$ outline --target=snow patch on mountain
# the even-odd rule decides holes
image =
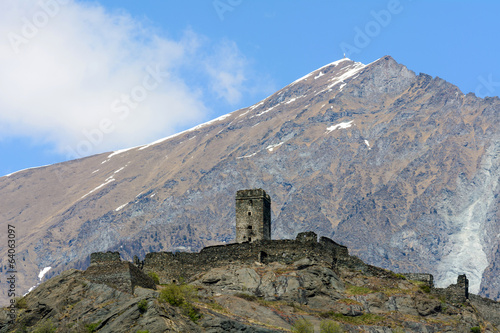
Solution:
[[[122,205],[115,209],[116,213],[117,212],[126,206],[128,203],[126,203]]]
[[[44,267],[46,268],[42,269],[38,275],[39,280],[41,281],[46,273],[53,267]]]
[[[326,133],[329,133],[337,129],[346,129],[352,126],[353,121],[352,120],[348,122],[343,122],[329,127],[326,129]]]
[[[143,146],[138,149],[139,150],[143,150],[148,148],[154,145],[161,143],[170,139],[189,132],[197,130],[212,124],[216,122],[221,121],[227,118],[232,115],[232,111],[231,113],[223,115],[219,117],[204,123],[191,128],[186,130],[169,136],[158,140],[151,143]]]
[[[106,179],[104,183],[98,186],[80,198],[81,199],[82,199],[96,191],[105,186],[113,181],[115,181],[115,180],[112,176],[107,179]]]
[[[316,76],[314,78],[315,80],[319,78],[320,78],[320,77],[325,75],[321,70],[320,73]]]
[[[277,144],[270,145],[267,147],[266,148],[267,150],[271,152],[276,148],[282,145],[285,142],[281,142]]]
[[[4,177],[9,177],[17,173],[24,171],[35,169],[42,168],[47,166],[51,166],[49,165],[42,165],[44,166],[32,167],[28,168],[17,171],[3,176]]]
[[[301,81],[306,80],[314,73],[318,71],[321,73],[321,70],[327,67],[332,66],[336,66],[340,63],[346,61],[353,61],[348,58],[343,58],[341,59],[323,66],[308,74],[296,80],[289,85],[293,85]]]
[[[124,169],[126,167],[121,167],[121,168],[115,171],[114,170],[114,174],[118,173]]]
[[[141,146],[136,146],[134,147],[118,150],[113,152],[107,157],[108,159],[114,156],[125,152],[139,147]]]
[[[238,159],[249,158],[254,156],[258,153],[255,153],[248,155],[235,158]]]

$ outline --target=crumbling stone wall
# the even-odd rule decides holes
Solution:
[[[462,303],[466,302],[469,298],[469,292],[468,288],[469,286],[469,282],[465,274],[459,275],[457,279],[457,283],[451,285],[446,288],[436,288],[435,291],[438,294],[445,297],[447,301],[454,303]]]
[[[96,252],[91,254],[90,257],[90,262],[91,264],[95,263],[110,262],[120,262],[121,260],[120,253],[118,252],[113,252],[109,251],[107,252]]]
[[[84,273],[84,277],[90,281],[97,283],[105,284],[111,287],[121,291],[133,294],[136,286],[140,286],[145,288],[156,289],[156,286],[153,280],[136,266],[128,261],[122,261],[118,252],[99,252],[91,254],[91,264]]]
[[[280,262],[284,264],[290,264],[305,257],[317,262],[325,262],[334,269],[339,256],[348,256],[347,248],[336,243],[332,240],[323,236],[318,243],[316,234],[312,232],[298,234],[296,240],[260,240],[250,243],[238,243],[207,247],[203,249],[198,253],[176,253],[166,252],[148,253],[142,263],[145,272],[155,271],[159,276],[161,283],[177,282],[181,280],[189,280],[195,276],[212,268],[224,266],[233,263],[248,263],[261,262],[266,264],[270,262]]]
[[[406,277],[409,281],[410,280],[418,281],[426,283],[429,287],[433,288],[434,286],[434,279],[432,274],[424,273],[403,273],[402,275]]]

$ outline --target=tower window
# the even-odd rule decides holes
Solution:
[[[253,228],[250,224],[247,228],[247,229],[251,230]]]
[[[253,214],[250,212],[248,212],[248,216],[251,216]]]

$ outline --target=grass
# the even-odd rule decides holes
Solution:
[[[309,320],[305,319],[298,319],[292,326],[292,332],[297,333],[314,333],[314,329],[313,325]]]
[[[426,293],[430,293],[431,292],[431,288],[430,286],[426,284],[423,284],[419,286],[420,290],[421,290]]]
[[[57,329],[54,325],[50,319],[47,320],[42,322],[41,322],[33,332],[34,333],[55,333]]]
[[[206,306],[218,312],[225,313],[229,313],[229,311],[224,307],[218,303],[214,301],[209,302],[203,304],[207,305]]]
[[[344,331],[339,323],[334,322],[330,320],[325,320],[320,322],[320,333],[343,333]]]
[[[404,294],[408,295],[413,294],[413,291],[410,289],[392,288],[388,288],[381,291],[387,296],[392,296],[400,294]]]
[[[348,324],[357,325],[374,325],[379,323],[385,319],[385,317],[369,313],[366,313],[359,316],[346,316],[342,314],[329,311],[331,312],[325,312],[320,314],[321,317],[335,320],[336,321]]]
[[[254,295],[243,293],[236,293],[234,296],[244,299],[248,301],[250,301],[254,302],[258,300],[258,297]]]
[[[346,288],[346,293],[352,295],[364,295],[377,292],[376,290],[370,289],[366,287],[357,286],[353,285],[348,285],[347,290]]]
[[[398,273],[393,273],[393,271],[391,275],[395,278],[404,280],[408,279],[403,275]]]
[[[87,330],[88,333],[92,333],[97,331],[97,327],[100,325],[101,321],[99,321],[94,323],[88,324],[85,325],[85,326]]]

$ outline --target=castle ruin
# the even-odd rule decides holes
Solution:
[[[155,285],[148,273],[153,272],[158,275],[160,284],[176,283],[180,281],[188,281],[214,268],[235,264],[253,264],[257,262],[263,264],[277,262],[288,265],[306,257],[315,263],[323,263],[336,271],[342,267],[358,271],[368,275],[386,275],[391,276],[392,272],[365,263],[357,257],[349,255],[347,247],[341,245],[326,237],[320,237],[319,242],[317,235],[312,231],[299,233],[295,240],[271,240],[271,199],[263,189],[239,190],[236,195],[236,243],[205,247],[199,253],[176,252],[155,252],[147,253],[143,261],[134,256],[134,263],[121,260],[118,252],[92,253],[91,264],[85,273],[86,277],[93,282],[106,284],[118,290],[133,293],[135,286],[155,289]],[[433,275],[421,273],[406,273],[405,276],[409,279],[423,282],[438,293],[451,299],[456,302],[463,302],[469,298],[467,278],[463,274],[458,278],[457,283],[446,288],[434,288]]]

